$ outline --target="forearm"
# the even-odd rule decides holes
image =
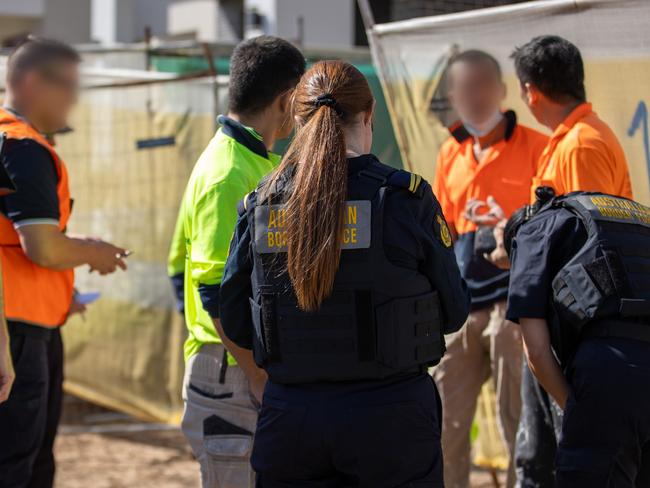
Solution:
[[[218,334],[227,350],[235,359],[238,365],[244,372],[249,380],[266,377],[265,371],[258,367],[255,363],[252,351],[241,347],[229,339],[225,333],[220,321],[217,317],[212,319]]]
[[[569,391],[568,384],[557,360],[552,352],[548,338],[547,326],[546,321],[539,319],[522,319],[522,327],[524,344],[524,348],[530,369],[543,387],[556,401],[564,409]],[[542,329],[545,333],[539,333]]]
[[[93,262],[96,251],[96,247],[91,240],[81,237],[73,237],[65,235],[52,225],[52,229],[33,238],[30,233],[32,229],[27,226],[20,229],[19,233],[21,240],[21,245],[27,256],[34,262],[40,266],[56,270],[70,269]]]

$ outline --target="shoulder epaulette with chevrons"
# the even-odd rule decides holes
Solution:
[[[387,182],[389,185],[405,189],[416,196],[421,197],[424,190],[424,185],[421,183],[424,181],[420,175],[403,170],[397,170],[388,177]]]

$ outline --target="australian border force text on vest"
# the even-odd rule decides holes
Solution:
[[[283,205],[260,205],[255,210],[255,242],[258,253],[279,253],[287,251],[287,225],[286,210]],[[343,250],[358,249],[365,249],[370,247],[371,237],[371,202],[362,200],[346,201],[346,206],[344,210],[344,227],[341,238],[341,246]]]

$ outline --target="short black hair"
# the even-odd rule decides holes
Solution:
[[[81,59],[80,55],[75,48],[65,43],[55,40],[37,37],[29,35],[23,42],[18,45],[10,55],[7,64],[7,81],[10,85],[15,82],[19,76],[30,70],[46,69],[49,65],[62,61],[67,62],[79,63]]]
[[[256,113],[268,107],[278,96],[296,85],[305,71],[306,64],[305,59],[301,52],[289,42],[283,39],[271,36],[261,36],[241,42],[234,50],[230,61],[229,107],[232,112],[239,113]]]
[[[562,37],[551,35],[537,36],[522,46],[516,48],[510,57],[514,59],[516,74],[522,84],[529,83],[536,86],[543,94],[552,100],[561,103],[576,100],[583,103],[586,99],[586,94],[584,84],[584,67],[582,57],[578,48],[573,44]]]
[[[472,49],[470,50],[466,50],[452,56],[448,64],[448,68],[457,63],[464,62],[471,64],[476,64],[483,63],[491,65],[494,69],[495,73],[500,80],[502,77],[502,72],[500,64],[496,58],[490,54],[484,51],[476,49]]]

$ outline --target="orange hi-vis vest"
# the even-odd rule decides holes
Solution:
[[[72,269],[59,271],[41,267],[30,260],[22,249],[18,234],[9,218],[0,213],[0,256],[3,276],[5,315],[8,320],[18,321],[46,327],[57,327],[65,322],[73,299],[74,273]],[[25,121],[4,109],[0,109],[0,132],[4,132],[8,140],[31,139],[47,149],[52,157],[58,177],[57,190],[59,205],[59,229],[63,232],[67,225],[71,210],[71,204],[67,171],[65,165],[48,141],[35,129]]]

